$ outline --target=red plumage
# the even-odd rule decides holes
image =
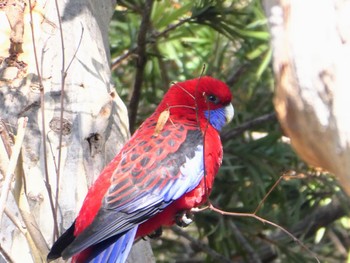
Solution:
[[[119,153],[103,171],[89,191],[77,218],[70,231],[70,239],[65,237],[59,239],[49,255],[49,259],[61,256],[68,257],[85,250],[76,260],[80,261],[90,253],[88,248],[110,239],[112,243],[131,229],[137,228],[136,238],[150,234],[162,226],[173,224],[178,213],[189,210],[200,205],[205,202],[212,188],[213,182],[222,160],[222,147],[218,130],[233,117],[233,110],[230,102],[232,98],[228,87],[222,82],[210,77],[203,77],[172,85],[155,111],[139,128]],[[160,122],[161,116],[164,111],[169,111],[169,116],[164,114],[165,121],[156,127]]]

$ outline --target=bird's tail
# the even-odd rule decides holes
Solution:
[[[92,247],[73,257],[72,262],[77,263],[120,263],[124,263],[128,256],[134,241],[138,226],[136,226],[123,234],[116,237],[112,237]]]

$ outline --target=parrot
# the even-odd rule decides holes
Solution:
[[[151,116],[144,121],[114,158],[103,170],[89,189],[78,215],[70,228],[63,233],[53,245],[47,257],[48,261],[61,257],[65,259],[72,258],[72,262],[81,263],[101,263],[125,263],[134,241],[156,232],[163,227],[169,226],[183,222],[185,226],[189,221],[186,215],[193,209],[205,204],[212,189],[215,177],[222,162],[223,154],[223,149],[220,137],[220,132],[224,125],[230,122],[234,115],[234,109],[231,102],[232,95],[227,85],[218,79],[208,76],[203,76],[172,84]]]

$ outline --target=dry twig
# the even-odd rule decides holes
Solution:
[[[11,188],[11,182],[13,181],[15,169],[17,165],[17,161],[19,156],[25,133],[25,131],[27,123],[27,118],[23,117],[21,117],[18,121],[18,126],[16,139],[10,159],[5,176],[5,178],[2,187],[0,199],[0,223],[2,220],[2,216],[4,213],[9,192]]]
[[[39,64],[36,45],[35,38],[34,22],[33,15],[32,2],[33,1],[29,0],[30,18],[30,24],[32,39],[35,64],[39,82],[40,90],[40,97],[41,117],[43,146],[43,152],[45,153],[47,152],[46,137],[46,131],[45,108],[45,93],[42,76],[39,66]],[[55,215],[55,211],[53,198],[52,191],[50,184],[49,176],[48,171],[48,163],[47,156],[48,155],[44,154],[44,163],[45,181],[45,185],[48,192],[49,200],[52,213],[54,221],[54,237],[58,232],[58,227],[57,218]]]
[[[210,201],[208,201],[208,206],[205,208],[226,216],[242,217],[246,217],[253,218],[263,223],[263,224],[267,224],[272,226],[280,230],[285,234],[288,236],[302,248],[315,258],[315,260],[319,263],[321,263],[320,262],[316,254],[312,251],[301,241],[290,232],[286,229],[278,224],[263,218],[257,215],[257,213],[260,209],[270,194],[278,185],[282,180],[284,177],[284,173],[275,183],[267,193],[261,201],[256,208],[253,213],[230,212],[225,211],[217,208],[212,205]],[[203,212],[203,209],[199,210]],[[194,212],[196,211],[195,209]]]

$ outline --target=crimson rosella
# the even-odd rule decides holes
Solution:
[[[73,256],[73,262],[125,262],[134,241],[141,237],[151,234],[161,227],[174,224],[179,214],[185,213],[205,202],[212,188],[214,178],[221,164],[223,152],[219,133],[223,126],[232,119],[234,112],[231,102],[232,96],[228,87],[222,82],[211,77],[204,76],[199,78],[177,83],[172,85],[155,111],[140,127],[112,161],[101,173],[88,192],[78,216],[72,225],[54,244],[48,256],[48,260],[59,258],[67,259]]]

